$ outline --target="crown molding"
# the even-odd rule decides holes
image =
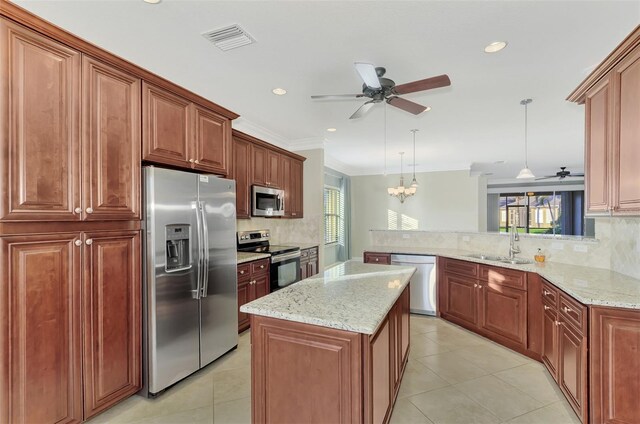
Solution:
[[[294,140],[290,141],[290,146],[293,151],[298,151],[318,149],[325,149],[326,139],[323,137],[309,137],[311,138],[306,138]]]
[[[237,130],[281,148],[290,151],[292,150],[292,146],[289,140],[279,134],[259,125],[249,121],[242,117],[240,117],[232,121],[232,127]]]

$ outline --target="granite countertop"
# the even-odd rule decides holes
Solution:
[[[266,258],[270,258],[271,255],[266,253],[243,252],[237,252],[237,264],[240,264],[257,260]]]
[[[309,249],[315,247],[319,247],[319,244],[317,243],[287,243],[293,246],[299,246],[301,250]]]
[[[321,276],[306,279],[244,305],[239,309],[243,312],[253,314],[373,335],[406,286],[417,269],[413,267],[365,264],[357,261],[349,261],[329,269]]]
[[[535,272],[585,305],[594,305],[636,309],[640,309],[640,280],[606,269],[550,262],[521,265],[506,264],[501,262],[477,259],[467,256],[477,252],[454,249],[419,247],[370,246],[366,251],[405,254],[414,254],[440,256],[450,258],[530,272]]]

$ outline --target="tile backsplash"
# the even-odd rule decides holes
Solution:
[[[576,237],[553,237],[521,235],[518,244],[521,250],[519,256],[532,259],[537,250],[541,249],[549,261],[608,269],[640,279],[640,218],[597,218],[596,223],[596,239]],[[488,233],[405,231],[370,230],[370,246],[426,247],[453,248],[476,252],[485,252],[490,254],[507,255],[509,248],[509,234]]]

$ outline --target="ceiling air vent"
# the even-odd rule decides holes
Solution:
[[[202,33],[203,36],[210,41],[217,47],[223,51],[226,51],[246,45],[255,43],[255,40],[243,29],[237,24],[234,24],[229,26],[209,31]]]

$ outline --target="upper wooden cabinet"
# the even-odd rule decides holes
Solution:
[[[80,131],[80,88],[81,56],[78,52],[5,19],[0,19],[0,48],[3,53],[1,77],[2,81],[0,123],[2,134],[0,157],[0,164],[2,183],[1,220],[55,220],[76,221],[81,219]]]
[[[186,167],[225,176],[229,174],[231,158],[231,120],[194,103],[169,91],[145,82],[142,86],[143,106],[142,110],[143,124],[142,128],[143,146],[143,160],[181,167]]]
[[[251,144],[250,151],[250,155],[249,159],[251,164],[252,173],[251,178],[251,184],[267,186],[267,172],[268,163],[267,160],[267,151],[266,147],[254,144]]]
[[[637,165],[640,159],[640,95],[640,25],[594,70],[568,98],[568,100],[585,104],[586,119],[585,132],[585,185],[587,215],[640,215],[640,169]]]
[[[281,188],[283,183],[282,178],[281,161],[283,160],[284,156],[276,152],[267,149],[266,174],[266,185],[270,187]]]
[[[252,146],[250,143],[242,138],[233,136],[233,178],[236,182],[236,218],[250,218],[251,213],[250,192],[251,187],[250,182],[251,170],[250,153]]]
[[[290,193],[289,200],[289,213],[292,218],[303,218],[303,162],[293,159],[291,161],[289,184]]]
[[[140,79],[86,56],[80,60],[80,54],[15,24],[1,20],[2,46],[11,55],[5,64],[4,83],[11,89],[3,94],[3,119],[6,132],[2,142],[4,148],[1,156],[4,190],[2,196],[2,219],[6,221],[60,221],[138,219],[140,215]],[[80,135],[80,120],[83,130]]]

